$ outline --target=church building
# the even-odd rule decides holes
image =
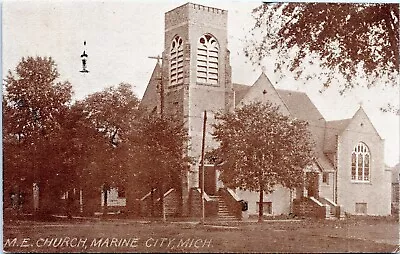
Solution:
[[[391,211],[391,172],[384,169],[384,142],[361,106],[354,114],[352,118],[335,121],[326,121],[316,107],[305,93],[278,89],[274,87],[266,75],[262,73],[254,84],[235,84],[231,79],[230,51],[228,50],[227,23],[228,12],[224,10],[191,3],[187,3],[165,13],[165,44],[161,62],[156,64],[140,106],[150,114],[169,114],[177,116],[186,126],[190,139],[190,148],[189,155],[194,157],[196,162],[183,177],[179,191],[169,190],[164,196],[169,215],[200,216],[200,179],[199,175],[204,111],[208,113],[207,119],[206,152],[219,145],[212,138],[212,124],[215,123],[214,113],[218,111],[228,112],[253,101],[270,102],[279,105],[282,113],[308,122],[310,131],[315,143],[315,152],[317,156],[312,167],[303,170],[309,180],[302,189],[293,191],[279,186],[274,192],[264,196],[263,206],[265,215],[295,214],[299,216],[312,216],[324,218],[334,216],[339,217],[345,214],[360,215],[389,215]],[[205,198],[206,216],[230,219],[239,219],[258,214],[258,193],[246,191],[228,189],[218,178],[218,170],[214,165],[205,164]],[[141,197],[142,207],[146,207],[147,196]],[[247,204],[247,210],[243,207],[243,203]]]

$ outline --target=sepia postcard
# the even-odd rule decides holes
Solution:
[[[361,252],[400,252],[400,170],[399,101],[400,69],[399,4],[394,1],[385,3],[266,2],[258,1],[130,1],[126,0],[22,1],[7,0],[2,2],[2,93],[3,251],[10,253],[53,253],[220,252],[250,253]]]

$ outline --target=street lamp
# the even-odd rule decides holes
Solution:
[[[82,70],[80,72],[84,73],[88,73],[89,72],[86,68],[87,61],[88,55],[87,55],[85,50],[84,50],[81,56],[82,64]],[[86,41],[84,41],[84,46],[86,46]]]

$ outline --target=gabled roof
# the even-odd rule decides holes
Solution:
[[[277,91],[280,96],[288,108],[292,116],[302,120],[315,121],[319,120],[324,119],[322,115],[310,99],[306,93],[302,92],[286,90],[281,89],[277,89]]]
[[[153,72],[150,79],[142,99],[140,105],[139,104],[139,109],[144,109],[147,111],[151,111],[155,107],[157,107],[159,103],[158,104],[159,99],[158,84],[160,83],[161,71],[161,67],[159,63],[157,62],[153,70]]]
[[[352,119],[354,119],[357,115],[361,114],[365,116],[368,121],[371,125],[376,134],[378,135],[381,140],[382,138],[381,136],[375,127],[372,123],[371,119],[369,117],[362,106],[360,104],[359,108],[353,116]]]
[[[327,128],[334,130],[336,130],[338,134],[339,133],[343,132],[349,124],[352,119],[351,118],[345,119],[331,121],[327,121]]]
[[[362,107],[354,114],[352,118],[333,121],[326,121],[314,104],[310,99],[306,93],[302,92],[278,89],[275,89],[272,85],[272,90],[277,93],[278,97],[274,97],[275,101],[276,102],[285,106],[291,116],[309,123],[309,128],[316,145],[316,150],[315,150],[317,158],[316,163],[325,171],[330,171],[334,170],[333,165],[325,153],[336,153],[337,136],[341,134],[345,131],[354,118],[360,114],[364,114],[368,121],[371,122]],[[242,100],[246,100],[247,97],[252,98],[247,94],[250,94],[255,84],[260,85],[260,78],[263,85],[266,82],[271,85],[265,74],[261,74],[260,77],[253,86],[249,86],[241,84],[233,84],[233,89],[235,92],[235,105],[238,105]],[[375,127],[372,125],[375,130],[376,131]]]
[[[255,82],[251,86],[239,85],[236,84],[233,88],[235,91],[236,96],[235,97],[235,106],[240,107],[245,104],[252,102],[264,102],[268,101],[281,107],[282,113],[286,114],[290,114],[288,109],[284,102],[279,95],[276,89],[265,73],[261,73]]]
[[[248,96],[247,93],[250,93],[253,88],[256,84],[261,85],[256,82],[266,82],[270,84],[272,88],[276,93],[275,102],[279,102],[280,105],[284,105],[290,115],[298,119],[303,120],[308,122],[310,131],[316,144],[316,152],[322,152],[323,150],[325,119],[310,99],[306,93],[302,92],[293,91],[280,89],[275,89],[271,83],[266,75],[262,73],[259,78],[254,84],[253,86],[249,86],[240,84],[233,84],[233,88],[235,92],[235,105],[238,105],[244,98]],[[271,95],[273,96],[273,92]]]
[[[277,91],[283,101],[288,108],[291,115],[297,118],[309,122],[309,129],[313,137],[316,144],[316,162],[323,172],[333,172],[334,170],[333,165],[322,151],[323,151],[325,131],[326,131],[326,122],[324,118],[314,104],[310,99],[307,94],[303,92],[293,91],[287,90],[277,89]]]
[[[356,117],[360,114],[362,114],[371,125],[373,129],[378,136],[380,138],[381,138],[375,127],[372,123],[368,116],[363,109],[361,105],[359,108],[353,116],[352,118],[338,120],[332,121],[328,121],[326,125],[325,137],[324,142],[324,152],[329,153],[336,152],[337,147],[336,146],[337,140],[337,136],[340,136],[348,127]]]
[[[292,117],[302,120],[306,121],[310,124],[308,128],[312,136],[316,146],[316,152],[321,154],[323,150],[324,134],[326,121],[314,104],[310,99],[307,94],[303,92],[293,91],[278,89],[277,91],[280,97],[288,109]]]
[[[317,164],[321,167],[323,172],[333,172],[335,171],[334,166],[326,156],[325,154],[321,153],[317,156],[316,160]]]
[[[235,92],[235,105],[237,105],[244,97],[251,87],[251,86],[241,84],[233,83],[233,89]]]
[[[280,97],[285,105],[286,105],[292,116],[303,120],[312,121],[324,119],[321,114],[310,99],[306,93],[302,92],[293,91],[280,89],[275,89]],[[241,101],[252,86],[245,85],[241,84],[233,83],[233,89],[235,92],[235,106]]]
[[[336,152],[336,145],[337,139],[336,141],[336,136],[341,134],[347,127],[351,121],[352,120],[350,117],[349,119],[345,119],[332,121],[327,121],[326,124],[325,132],[324,147],[323,146],[324,152]]]
[[[279,99],[286,108],[291,116],[301,120],[307,121],[309,124],[309,129],[316,145],[316,154],[317,158],[316,162],[323,171],[333,171],[334,167],[327,157],[323,154],[324,136],[326,122],[324,118],[306,93],[302,92],[279,89],[274,88]],[[252,86],[234,83],[233,88],[235,92],[235,105],[238,105],[250,90]],[[265,74],[261,74],[260,78],[263,78],[269,81]]]

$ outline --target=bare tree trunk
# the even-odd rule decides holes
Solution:
[[[263,220],[263,196],[264,192],[263,187],[260,183],[259,203],[259,207],[258,222],[262,222]]]

